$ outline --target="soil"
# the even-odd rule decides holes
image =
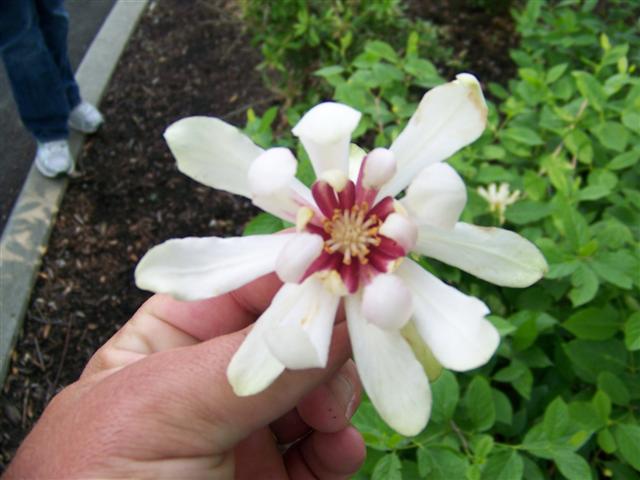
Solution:
[[[265,89],[255,68],[261,58],[243,31],[234,0],[165,0],[150,3],[119,64],[100,107],[108,122],[85,145],[76,176],[69,183],[32,296],[23,328],[12,355],[12,363],[2,391],[0,427],[0,473],[54,394],[77,379],[88,359],[132,314],[150,294],[138,290],[132,281],[135,264],[150,247],[169,238],[185,236],[227,236],[241,234],[244,225],[256,212],[248,200],[204,187],[179,173],[162,137],[163,130],[176,119],[192,115],[214,115],[236,125],[244,125],[246,108],[253,107],[258,113],[272,105],[274,96]],[[428,7],[431,2],[414,2],[412,13],[448,27],[451,46],[458,52],[484,41],[489,46],[477,55],[469,53],[470,69],[480,74],[485,82],[507,79],[513,70],[506,51],[515,41],[508,13],[498,14],[452,5]],[[478,27],[477,38],[468,35],[472,27]]]

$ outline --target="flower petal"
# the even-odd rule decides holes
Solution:
[[[476,78],[469,74],[459,74],[454,81],[434,88],[425,94],[418,108],[403,131],[399,135],[390,148],[394,152],[398,167],[397,175],[381,189],[381,198],[388,195],[394,196],[405,188],[410,182],[424,167],[441,161],[449,157],[458,150],[476,140],[482,133],[486,125],[487,107],[479,84]]]
[[[361,311],[361,299],[357,296],[348,296],[345,301],[348,326],[354,357],[362,383],[368,395],[379,414],[389,425],[402,435],[408,436],[417,435],[426,425],[431,411],[431,393],[426,375],[407,342],[399,332],[384,330],[366,321]]]
[[[287,284],[290,294],[289,309],[283,313],[274,326],[265,332],[264,338],[272,354],[288,369],[324,368],[327,361],[332,330],[340,298],[329,291],[317,276],[312,276],[300,285]]]
[[[429,166],[422,170],[409,186],[406,194],[401,200],[402,205],[406,208],[413,220],[419,225],[423,224],[446,228],[453,228],[464,208],[467,200],[467,192],[463,181],[456,171],[449,165],[445,163],[438,163]]]
[[[234,391],[238,396],[246,396],[258,393],[265,389],[281,374],[285,367],[271,352],[264,339],[265,333],[274,327],[282,317],[288,313],[295,304],[299,287],[298,285],[285,284],[274,297],[271,304],[263,313],[257,321],[238,350],[234,355],[227,369],[227,376]]]
[[[136,284],[139,288],[160,293],[167,293],[180,300],[198,300],[217,296],[235,289],[267,273],[274,271],[277,256],[293,234],[281,234],[277,235],[259,235],[244,237],[218,238],[219,237],[172,239],[150,249],[138,264],[135,273]]]
[[[283,282],[298,283],[303,277],[306,271],[311,265],[321,254],[324,246],[324,239],[319,235],[308,233],[300,233],[294,235],[291,239],[281,251],[277,259],[275,271]]]
[[[224,122],[217,118],[199,116],[181,119],[168,127],[164,134],[169,147],[177,162],[178,170],[197,181],[211,187],[250,197],[247,174],[251,162],[264,151],[256,145],[245,135],[235,127]]]
[[[346,105],[333,102],[325,102],[317,105],[307,112],[293,128],[292,133],[300,139],[310,159],[317,177],[320,178],[325,171],[336,169],[342,171],[346,176],[349,172],[349,156],[351,135],[357,126],[361,116],[360,112]]]
[[[371,282],[365,287],[363,292],[362,309],[364,317],[370,322],[381,328],[388,330],[399,330],[406,324],[412,313],[412,302],[411,293],[407,288],[399,277],[391,274],[380,274],[375,276]]]
[[[453,229],[448,230],[427,226],[420,226],[415,251],[459,268],[480,278],[500,286],[515,287],[526,287],[534,283],[544,275],[548,268],[545,258],[535,245],[518,234],[504,229],[480,227],[460,222]]]
[[[399,213],[391,213],[385,220],[379,230],[380,234],[395,241],[407,252],[412,251],[417,241],[418,231],[416,225],[407,217]]]
[[[297,162],[290,150],[278,147],[266,150],[255,159],[251,165],[247,174],[253,203],[260,208],[287,221],[296,223],[298,212],[301,206],[314,205],[310,190],[295,177]]]
[[[476,298],[466,295],[441,281],[411,260],[408,259],[397,268],[396,274],[403,279],[413,294],[414,312],[414,322],[420,334],[438,361],[446,368],[457,371],[463,371],[476,368],[486,363],[497,349],[500,339],[498,332],[492,324],[484,318],[489,312],[485,304]]]

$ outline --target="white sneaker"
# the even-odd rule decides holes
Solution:
[[[38,144],[35,162],[37,169],[45,176],[51,178],[63,174],[69,173],[73,168],[73,160],[70,153],[67,140],[57,140]]]
[[[102,114],[92,105],[88,102],[82,101],[78,106],[73,109],[70,113],[68,121],[69,127],[80,132],[88,134],[96,132],[104,121]]]

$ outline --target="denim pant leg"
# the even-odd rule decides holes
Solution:
[[[64,84],[68,102],[71,109],[77,106],[81,101],[81,95],[68,56],[67,41],[69,26],[68,15],[63,5],[63,0],[36,0],[37,10],[39,17],[40,28],[53,59],[57,66],[63,83]]]
[[[60,139],[68,137],[68,128],[67,124],[70,107],[61,75],[48,47],[41,30],[35,0],[0,0],[0,50],[22,121],[28,130],[41,142]]]

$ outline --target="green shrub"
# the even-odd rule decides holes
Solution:
[[[430,424],[418,437],[404,438],[385,426],[366,399],[354,418],[368,445],[368,458],[357,479],[539,479],[640,478],[640,151],[640,79],[637,73],[640,5],[636,2],[565,1],[555,4],[532,0],[514,14],[522,45],[511,54],[518,67],[518,76],[503,85],[488,85],[498,104],[490,104],[489,126],[482,138],[449,160],[468,183],[469,201],[462,220],[492,226],[502,221],[477,192],[478,187],[504,182],[522,193],[520,199],[506,208],[506,225],[529,238],[543,250],[551,268],[545,280],[525,290],[499,288],[431,260],[419,259],[427,268],[464,291],[483,299],[492,308],[490,318],[503,336],[498,353],[488,365],[468,374],[444,373],[432,384],[434,403]],[[314,72],[334,90],[334,99],[351,105],[365,113],[357,135],[371,136],[376,144],[389,145],[413,111],[422,90],[441,81],[433,65],[419,55],[411,37],[403,53],[383,41],[369,39],[350,63],[328,61]],[[270,136],[269,123],[254,117],[251,128]],[[262,217],[257,228],[278,228]],[[292,124],[302,107],[291,108]],[[285,137],[284,144],[294,146],[291,137]],[[299,167],[308,178],[308,165]]]

